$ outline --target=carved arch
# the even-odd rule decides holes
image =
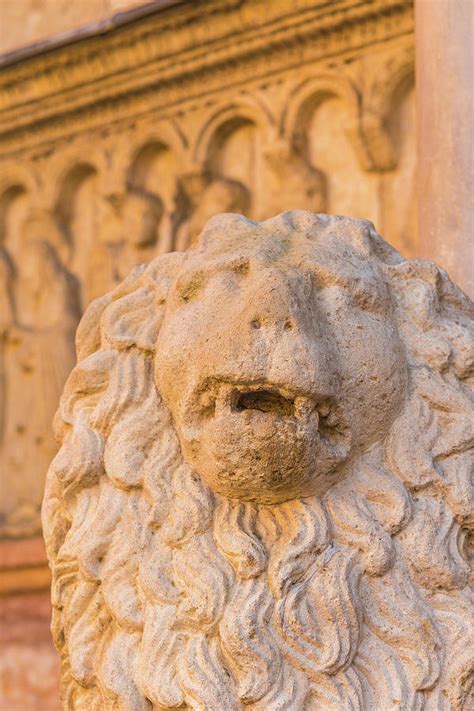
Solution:
[[[410,70],[398,77],[398,81],[390,87],[391,91],[387,98],[388,98],[387,105],[388,115],[390,115],[396,108],[402,98],[411,90],[415,87],[415,77],[414,66],[412,66]]]
[[[107,185],[107,174],[108,170],[107,157],[102,145],[100,149],[92,150],[86,141],[75,145],[69,150],[62,152],[51,162],[49,175],[44,202],[51,210],[55,209],[67,184],[72,183],[83,174],[85,175],[94,173],[98,178],[101,192],[105,190]]]
[[[7,213],[14,200],[21,195],[29,195],[32,202],[35,202],[38,198],[38,182],[37,177],[32,170],[25,166],[15,166],[4,170],[0,176],[0,244],[4,241],[6,228],[5,223]]]
[[[206,120],[198,134],[191,153],[195,166],[207,167],[214,148],[234,130],[243,125],[254,125],[260,132],[264,142],[270,140],[276,133],[275,119],[269,108],[261,101],[246,99],[240,99],[239,101],[223,104]]]
[[[48,202],[50,219],[56,228],[57,243],[60,247],[59,251],[64,265],[76,272],[74,264],[77,254],[85,248],[77,243],[83,237],[75,232],[73,223],[79,191],[88,180],[100,176],[100,166],[87,160],[81,159],[76,156],[72,157],[67,156],[65,161],[61,163],[60,168],[56,173],[52,191]],[[78,275],[82,277],[79,269]]]
[[[349,108],[352,120],[356,122],[358,117],[360,100],[356,88],[348,78],[334,74],[327,74],[313,78],[308,78],[296,85],[290,92],[280,120],[280,132],[290,140],[303,140],[307,137],[302,133],[306,131],[308,121],[316,108],[325,100],[330,97],[340,98]]]
[[[399,139],[399,132],[395,127],[400,125],[400,117],[403,110],[403,106],[409,95],[415,89],[415,80],[414,67],[412,66],[410,71],[405,72],[398,77],[398,81],[391,86],[391,92],[387,97],[387,113],[383,113],[383,124],[387,126],[387,130],[392,146],[395,163],[397,166],[401,158],[402,143]],[[416,141],[416,125],[416,119],[413,119],[412,132],[411,140]],[[414,108],[416,113],[416,102]],[[417,115],[414,112],[413,116]]]
[[[413,48],[409,47],[404,53],[392,55],[378,65],[376,74],[364,92],[362,99],[362,130],[375,167],[381,170],[387,170],[395,168],[397,164],[397,151],[388,127],[388,121],[401,97],[414,83],[414,55]]]
[[[70,227],[74,209],[77,192],[86,180],[94,176],[98,177],[101,193],[106,182],[107,159],[103,150],[90,152],[86,148],[86,144],[75,145],[72,149],[61,154],[51,165],[50,179],[48,183],[44,203],[50,211],[64,238],[71,253],[73,248],[73,238]]]
[[[136,184],[142,182],[143,173],[146,173],[154,159],[164,152],[169,151],[180,166],[186,159],[186,140],[183,134],[172,124],[155,127],[145,132],[140,132],[137,137],[130,136],[130,140],[122,140],[118,147],[114,149],[114,154],[112,159],[113,173],[121,183],[122,193],[131,183]]]
[[[281,121],[281,131],[298,151],[307,152],[307,137],[309,121],[317,108],[326,100],[333,97],[341,99],[348,110],[349,118],[346,127],[346,133],[355,151],[362,168],[367,171],[380,171],[394,168],[394,162],[392,145],[383,121],[371,121],[369,116],[365,115],[362,98],[359,90],[348,77],[334,74],[328,74],[314,79],[307,79],[300,84],[290,93]]]
[[[404,93],[410,85],[414,85],[415,77],[414,53],[411,46],[405,53],[388,56],[378,68],[376,75],[363,96],[364,113],[370,113],[379,116],[384,121],[393,109],[400,95]]]
[[[14,166],[6,166],[2,171],[0,175],[0,198],[12,188],[19,186],[33,197],[39,192],[39,184],[38,177],[32,168],[27,165],[16,165]]]
[[[91,162],[82,161],[78,161],[67,170],[61,177],[56,187],[56,192],[52,210],[55,217],[68,242],[70,247],[72,247],[72,235],[70,234],[69,227],[73,214],[75,199],[76,194],[84,182],[89,178],[98,174],[96,167]]]
[[[22,183],[13,183],[2,191],[0,195],[0,246],[4,244],[6,239],[6,225],[8,212],[11,206],[18,197],[28,194],[28,191]]]
[[[320,77],[306,79],[295,87],[289,94],[280,122],[280,132],[296,150],[304,155],[308,155],[308,132],[310,120],[319,106],[325,101],[331,98],[339,98],[348,109],[349,119],[346,126],[346,132],[355,150],[362,168],[369,171],[372,167],[369,159],[367,150],[360,132],[360,96],[356,88],[348,78],[340,75],[328,74]]]
[[[126,182],[127,186],[144,189],[146,187],[147,177],[155,160],[170,150],[168,145],[158,140],[150,139],[144,142],[130,154],[130,160],[126,168]]]

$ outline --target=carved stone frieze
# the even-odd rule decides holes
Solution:
[[[247,0],[207,0],[198,7],[191,3],[146,16],[141,23],[130,23],[129,27],[94,36],[74,47],[72,53],[68,44],[47,50],[41,57],[6,57],[0,83],[0,141],[28,126],[49,120],[48,131],[59,121],[84,123],[83,112],[86,108],[105,123],[116,113],[118,100],[125,103],[122,114],[138,103],[136,94],[153,95],[164,108],[195,93],[195,98],[229,84],[238,86],[256,74],[264,77],[288,67],[298,67],[307,62],[363,50],[374,43],[408,35],[413,29],[411,0],[375,0],[369,4],[352,0],[337,0],[329,4],[316,0],[306,0],[296,8],[290,0],[254,3]],[[229,43],[228,26],[233,28],[233,40]]]
[[[197,6],[191,2],[158,4],[136,12],[128,22],[120,20],[92,32],[82,31],[75,40],[62,40],[6,56],[0,66],[0,263],[2,403],[0,457],[8,475],[0,515],[0,535],[19,537],[39,532],[39,511],[46,461],[54,451],[48,429],[65,376],[73,362],[73,330],[90,300],[118,284],[132,266],[169,251],[188,248],[212,214],[223,211],[240,212],[261,220],[282,209],[300,208],[370,217],[406,255],[416,254],[416,235],[413,223],[414,120],[410,73],[413,62],[412,4],[406,0],[376,0],[368,4],[350,0],[294,2],[234,0],[206,0]],[[36,221],[44,227],[32,243],[24,230]],[[30,396],[46,402],[40,413],[29,413]],[[55,371],[55,378],[42,385],[46,367]],[[29,243],[35,245],[24,259],[24,251]],[[55,347],[48,340],[54,333]]]

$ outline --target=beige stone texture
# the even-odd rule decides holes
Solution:
[[[258,222],[231,213],[212,218],[188,251],[162,255],[132,271],[114,291],[90,303],[77,331],[77,364],[66,383],[55,424],[60,449],[49,470],[42,520],[53,577],[53,636],[62,660],[63,709],[252,709],[266,711],[405,709],[471,709],[474,638],[470,586],[474,499],[472,487],[474,305],[440,267],[429,261],[405,259],[378,235],[369,221],[297,210]]]

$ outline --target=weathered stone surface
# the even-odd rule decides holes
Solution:
[[[49,471],[42,516],[53,575],[53,634],[62,659],[63,706],[76,709],[282,709],[468,709],[473,647],[469,608],[469,532],[472,528],[473,354],[472,303],[433,262],[404,259],[378,236],[370,222],[296,211],[259,223],[229,213],[211,220],[189,252],[166,254],[135,270],[114,291],[90,304],[77,333],[78,363],[66,383],[55,427],[61,448]]]

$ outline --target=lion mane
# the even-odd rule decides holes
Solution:
[[[60,449],[50,468],[43,507],[44,531],[52,569],[53,637],[61,658],[63,705],[76,711],[172,709],[287,711],[306,709],[467,709],[470,702],[474,641],[469,624],[469,535],[473,529],[473,499],[470,485],[473,463],[472,377],[474,372],[472,304],[437,265],[424,260],[406,260],[388,247],[370,225],[371,250],[380,264],[395,305],[395,318],[406,349],[410,372],[410,393],[386,440],[358,459],[351,474],[320,498],[307,498],[270,506],[229,500],[215,494],[184,461],[171,419],[153,380],[153,355],[169,289],[186,253],[167,254],[135,269],[117,289],[91,303],[78,329],[78,363],[66,384],[54,425]]]

